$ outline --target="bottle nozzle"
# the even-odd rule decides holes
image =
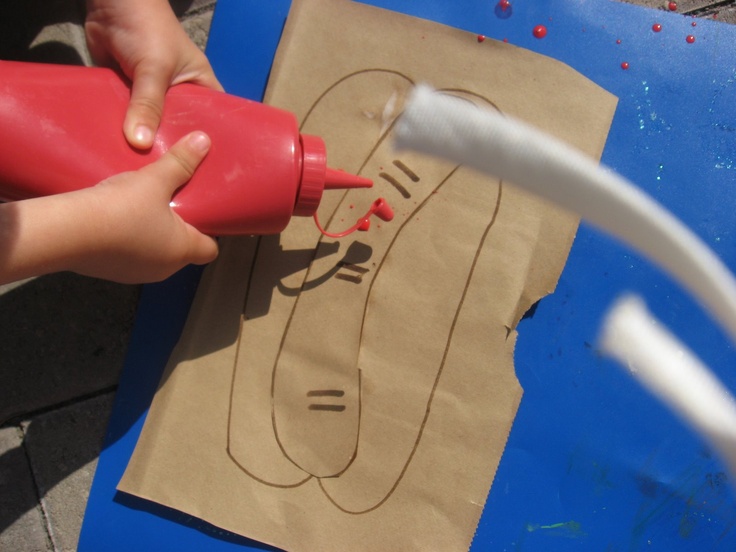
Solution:
[[[301,180],[296,199],[293,214],[297,216],[310,216],[315,213],[319,205],[324,190],[362,188],[372,187],[373,182],[369,179],[348,173],[344,171],[332,169],[326,166],[326,152],[324,143],[321,138],[315,136],[302,134],[301,139],[302,169]]]
[[[348,173],[344,171],[334,169],[327,167],[324,182],[324,189],[341,189],[364,188],[371,188],[374,182],[370,179]]]
[[[358,220],[354,226],[342,232],[336,233],[326,232],[319,222],[317,214],[317,210],[324,190],[364,188],[370,188],[374,185],[372,180],[340,170],[331,169],[326,166],[326,155],[324,142],[319,137],[308,135],[301,135],[302,157],[302,174],[293,214],[299,216],[313,216],[317,226],[324,235],[331,237],[343,237],[355,231],[367,231],[370,227],[370,217],[374,215],[385,222],[393,219],[393,211],[386,201],[382,198],[377,199],[366,214]]]

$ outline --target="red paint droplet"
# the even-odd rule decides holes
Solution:
[[[486,38],[484,35],[478,35],[477,37],[477,41],[480,43],[484,42]]]
[[[688,35],[686,38],[686,42],[691,44],[695,42],[695,36],[692,35]]]
[[[617,39],[616,42],[616,44],[621,44],[622,40],[621,42],[621,39]]]
[[[509,41],[509,39],[508,38],[504,38],[503,41],[504,43],[508,43]]]
[[[671,11],[676,11],[677,9],[677,3],[673,1],[668,3],[668,9]]]
[[[354,205],[352,204],[350,204],[349,207],[350,209],[354,209]]]
[[[507,19],[511,17],[513,10],[511,2],[508,0],[499,0],[494,9],[494,12],[497,17],[501,19]]]
[[[543,25],[538,25],[534,27],[533,32],[533,36],[539,39],[544,38],[547,34],[547,28]]]
[[[627,62],[622,62],[621,64],[621,68],[624,70],[628,70],[629,68],[629,63]]]
[[[691,24],[692,27],[696,27],[697,26],[697,22],[695,21],[694,20]]]
[[[652,30],[655,32],[659,32],[662,30],[662,26],[660,23],[656,23],[652,26]]]

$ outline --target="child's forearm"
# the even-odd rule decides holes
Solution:
[[[83,252],[92,246],[90,235],[94,234],[94,222],[83,211],[83,197],[78,194],[64,194],[56,196],[46,197],[3,204],[0,204],[0,284],[48,273],[74,269],[75,263]]]

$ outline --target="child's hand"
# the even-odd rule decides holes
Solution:
[[[46,273],[69,270],[85,275],[125,283],[142,283],[162,280],[188,264],[205,264],[217,257],[217,242],[183,221],[170,207],[170,200],[175,191],[189,180],[209,149],[211,140],[203,133],[193,132],[183,138],[158,160],[137,171],[116,175],[93,187],[58,195],[0,204],[0,284]]]
[[[105,65],[117,63],[127,77],[133,81],[131,98],[123,129],[127,140],[132,146],[142,149],[149,148],[153,143],[155,133],[159,126],[166,91],[172,85],[184,82],[193,82],[218,90],[222,89],[205,55],[189,38],[177,19],[167,0],[87,0],[87,16],[85,25],[89,50],[96,62]]]
[[[188,264],[205,264],[215,259],[218,252],[217,244],[214,239],[201,233],[178,216],[169,205],[174,192],[189,180],[211,146],[209,138],[203,132],[193,132],[171,147],[168,152],[157,161],[137,171],[116,175],[91,188],[79,192],[80,198],[86,192],[85,211],[98,220],[88,249],[69,268],[78,273],[124,283],[140,283],[162,280]]]

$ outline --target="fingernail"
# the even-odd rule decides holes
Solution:
[[[208,135],[203,132],[199,131],[195,131],[190,135],[189,139],[189,143],[192,148],[201,153],[206,152],[209,148],[211,143]]]
[[[134,134],[134,138],[138,144],[149,145],[153,142],[153,131],[149,128],[143,125],[140,125],[135,128]]]

